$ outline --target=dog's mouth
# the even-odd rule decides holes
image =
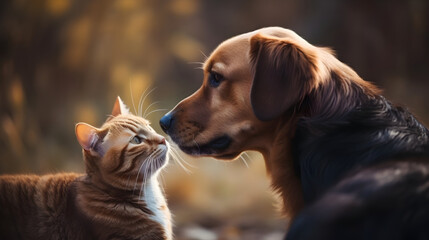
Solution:
[[[223,135],[223,136],[218,137],[205,144],[198,144],[196,141],[193,145],[189,146],[186,146],[179,144],[178,145],[181,150],[187,154],[197,156],[203,155],[210,156],[216,156],[216,158],[219,154],[222,158],[228,158],[228,156],[226,155],[222,155],[222,151],[223,153],[229,147],[232,142],[232,138],[227,135]]]

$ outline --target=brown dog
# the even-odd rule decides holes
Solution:
[[[244,150],[256,150],[263,154],[268,172],[272,178],[273,186],[283,197],[285,215],[292,217],[301,210],[303,203],[300,181],[294,172],[290,146],[297,114],[292,112],[283,117],[278,117],[292,105],[300,102],[306,94],[330,78],[330,68],[342,68],[345,74],[351,75],[351,79],[367,88],[372,95],[376,88],[363,81],[349,68],[337,60],[328,49],[313,46],[292,31],[275,27],[262,29],[234,37],[222,43],[210,56],[204,64],[204,80],[201,88],[192,95],[182,101],[161,120],[162,127],[185,153],[196,156],[210,156],[222,159],[235,159]],[[279,84],[290,86],[277,86],[269,81],[277,81],[280,76],[272,76],[273,74],[286,74],[291,81]],[[287,67],[280,73],[275,68]],[[287,59],[281,59],[283,54]],[[257,115],[265,121],[259,120]]]
[[[194,94],[183,100],[172,110],[163,117],[160,122],[162,128],[185,153],[195,156],[210,156],[225,160],[235,159],[244,150],[255,150],[262,153],[274,188],[282,197],[285,214],[292,218],[296,216],[303,206],[316,200],[325,190],[334,185],[347,173],[359,166],[359,162],[375,162],[390,156],[379,150],[383,146],[394,145],[388,140],[396,138],[396,131],[402,131],[398,120],[390,117],[403,114],[408,119],[415,119],[406,113],[393,107],[380,96],[377,88],[359,77],[352,69],[338,60],[329,49],[313,46],[292,31],[277,27],[268,27],[237,36],[225,41],[217,47],[204,64],[204,80],[202,86]],[[368,119],[384,119],[388,124],[377,129],[361,127],[360,119],[365,119],[361,112],[372,114]],[[427,145],[426,130],[415,121],[403,120],[408,127],[417,129],[414,136]],[[383,115],[373,112],[374,107],[379,105],[400,113]],[[406,144],[399,142],[391,152],[401,154]],[[398,126],[394,133],[386,131],[388,125]],[[384,134],[380,144],[370,142]],[[365,129],[380,130],[380,134],[373,134]],[[318,146],[307,144],[316,138]],[[343,132],[350,132],[350,138],[344,136]],[[327,159],[334,159],[332,167]],[[414,149],[422,149],[416,143]],[[317,158],[318,163],[310,162]],[[326,142],[327,146],[321,147]]]

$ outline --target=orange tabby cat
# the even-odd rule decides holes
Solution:
[[[167,146],[164,138],[156,133],[149,125],[147,120],[131,114],[118,96],[111,115],[101,128],[96,128],[84,123],[76,124],[76,136],[83,149],[83,154],[86,166],[86,174],[62,174],[38,176],[32,175],[8,175],[0,177],[0,239],[122,239],[157,240],[172,239],[171,220],[170,213],[158,183],[157,176],[159,172],[167,163]]]

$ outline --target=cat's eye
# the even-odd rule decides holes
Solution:
[[[130,141],[130,143],[136,144],[140,144],[143,140],[142,138],[138,136],[134,136]]]

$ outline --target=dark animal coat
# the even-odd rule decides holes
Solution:
[[[333,117],[325,118],[301,118],[298,123],[294,143],[295,170],[301,179],[305,202],[308,207],[293,221],[287,239],[429,239],[429,131],[411,114],[403,108],[394,106],[382,96],[364,98],[356,109]]]

